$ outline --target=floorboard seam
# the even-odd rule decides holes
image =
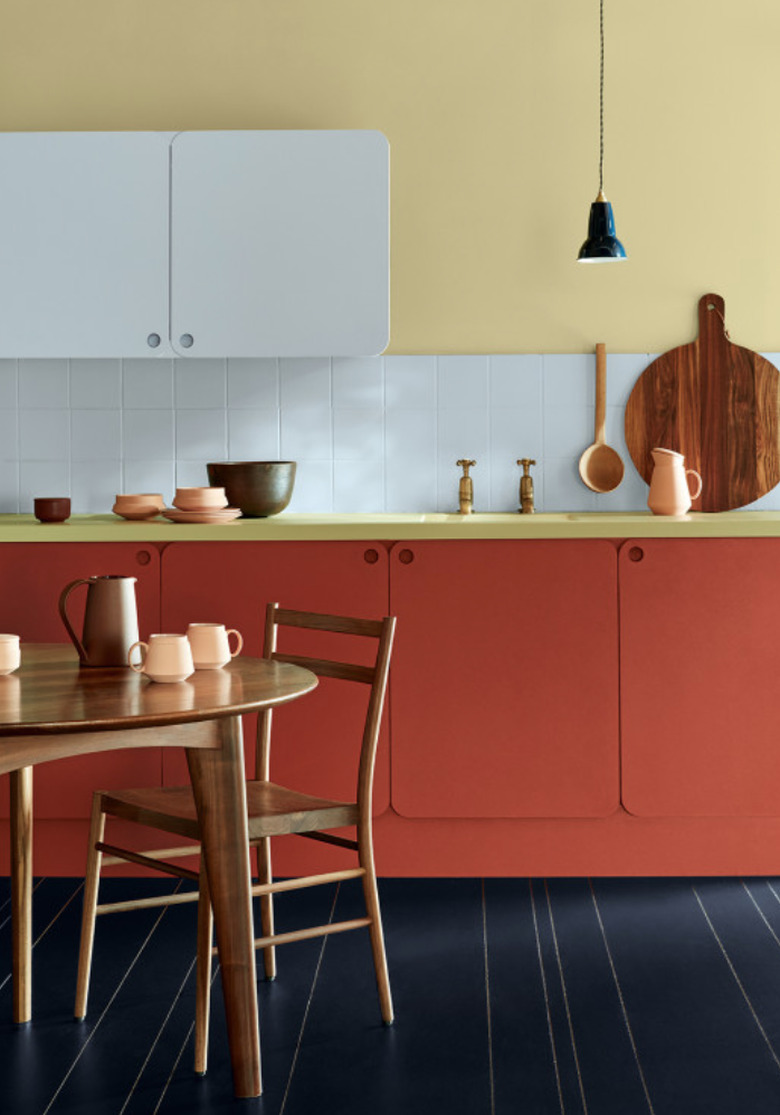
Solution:
[[[565,1106],[558,1058],[551,1012],[549,993],[544,964],[538,920],[533,890],[533,880],[529,878],[528,882],[538,961],[545,1006],[548,1034],[561,1115],[565,1115]]]
[[[485,891],[485,880],[481,879],[482,921],[483,951],[485,983],[488,1059],[489,1085],[489,1099],[491,1115],[495,1115],[495,1088],[491,1007],[488,945],[487,928],[487,917]]]

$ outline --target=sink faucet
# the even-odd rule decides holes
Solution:
[[[464,470],[459,483],[459,513],[464,514],[470,514],[473,509],[473,481],[469,474],[469,468],[476,465],[476,460],[460,459],[455,463]]]
[[[517,460],[517,464],[523,466],[523,474],[520,480],[520,504],[519,513],[530,514],[535,513],[534,500],[534,492],[533,479],[530,474],[530,466],[535,465],[536,461],[533,459],[524,458]]]

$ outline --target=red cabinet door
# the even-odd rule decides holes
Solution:
[[[245,655],[261,655],[266,602],[273,601],[294,609],[379,618],[388,614],[387,550],[383,546],[357,542],[171,543],[162,556],[163,629],[184,632],[189,622],[221,622],[243,633]],[[356,767],[368,692],[354,684],[329,681],[312,693],[274,711],[271,778],[304,791],[336,798],[353,798],[356,786]],[[389,801],[389,762],[386,717],[377,760],[374,802],[376,813],[386,809]],[[188,777],[182,755],[172,751],[164,756],[165,779],[168,784],[182,784]],[[245,718],[245,743],[248,773],[254,769],[254,718]],[[360,639],[341,640],[346,658],[353,653],[364,660],[368,649]],[[296,650],[295,632],[291,632],[279,649]],[[304,634],[307,648],[313,648],[311,635]]]
[[[394,809],[408,817],[490,818],[607,816],[619,806],[618,731],[618,648],[616,550],[610,541],[554,541],[399,542],[391,551],[391,608],[399,617],[391,687],[392,757],[392,801]]]
[[[132,543],[11,543],[0,546],[0,630],[19,634],[22,641],[67,643],[71,642],[59,615],[58,602],[61,590],[73,579],[109,574],[135,576],[140,636],[159,629],[160,603],[160,559],[155,547]],[[89,818],[92,790],[160,784],[161,762],[159,749],[139,748],[65,759],[36,767],[35,775],[34,807],[36,816],[50,818]],[[76,589],[67,604],[76,631],[81,631],[86,589]],[[0,780],[0,816],[8,816],[7,778]]]
[[[623,803],[631,813],[649,816],[780,815],[780,540],[747,539],[663,540],[626,541],[619,554],[622,692],[621,697]]]

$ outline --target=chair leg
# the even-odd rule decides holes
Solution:
[[[265,837],[257,846],[257,868],[259,883],[269,883],[273,881],[271,854],[271,838]],[[274,935],[274,910],[272,894],[260,895],[261,927],[263,937]],[[263,949],[263,959],[265,976],[267,980],[274,980],[277,974],[276,963],[276,951],[274,946],[270,945]]]
[[[370,845],[367,852],[362,842],[358,857],[365,872],[362,878],[363,889],[368,916],[371,920],[369,930],[382,1018],[385,1024],[391,1024],[395,1018],[389,979],[380,906],[373,855]]]
[[[195,1038],[195,1073],[205,1074],[207,1068],[212,964],[211,956],[213,933],[213,916],[209,891],[204,869],[202,865],[200,873],[197,932],[196,987]]]
[[[96,912],[102,854],[95,845],[103,840],[105,825],[105,815],[102,809],[102,802],[100,793],[94,793],[93,800],[83,900],[82,922],[74,1014],[75,1018],[81,1020],[86,1014],[94,939]]]

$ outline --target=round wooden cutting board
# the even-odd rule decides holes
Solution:
[[[702,492],[691,509],[716,513],[745,506],[767,493],[780,481],[780,371],[760,354],[731,343],[726,332],[724,298],[708,293],[699,300],[699,337],[660,356],[640,375],[627,402],[625,413],[625,442],[637,470],[649,485],[653,469],[651,450],[659,446],[684,454],[686,468],[693,468],[702,475]]]

